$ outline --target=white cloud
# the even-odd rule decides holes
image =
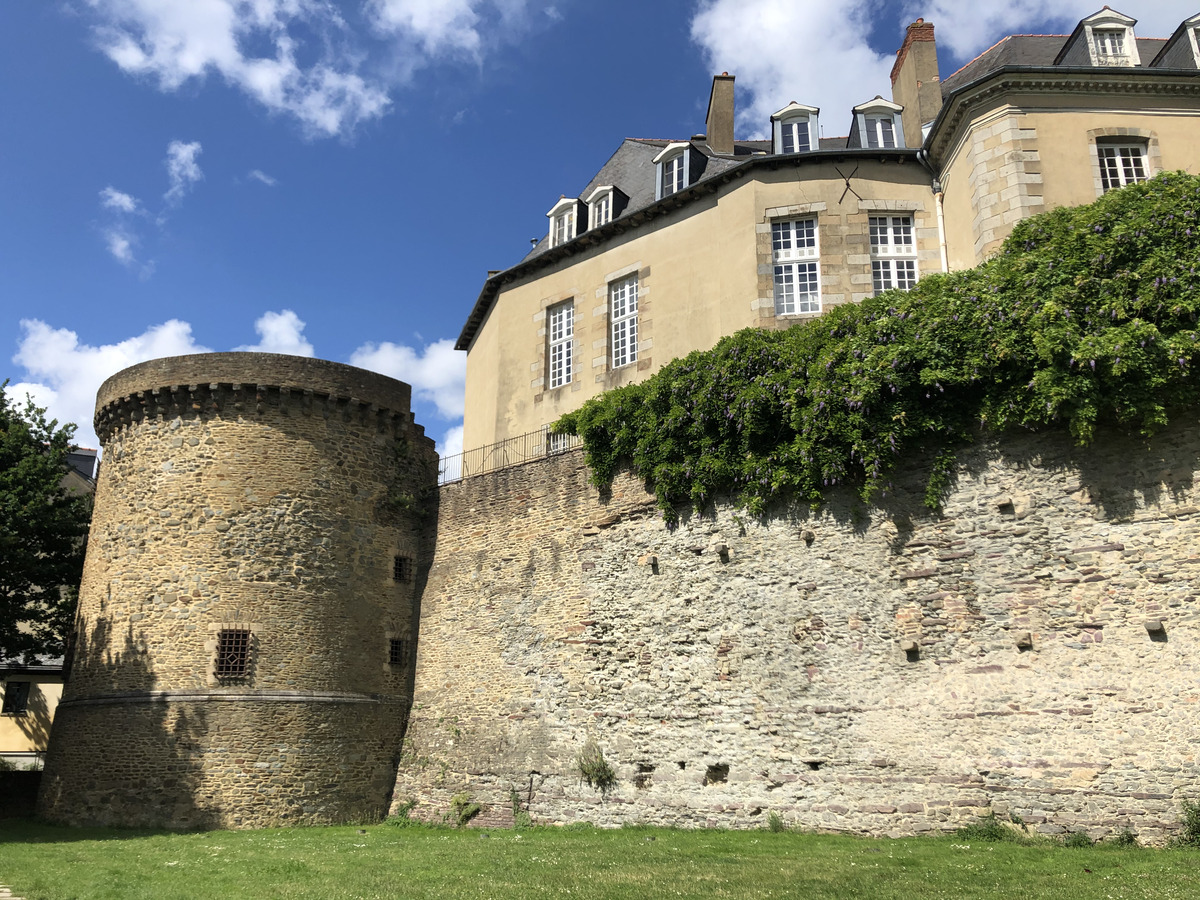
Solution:
[[[738,87],[750,93],[752,102],[738,112],[739,133],[762,135],[768,132],[770,114],[794,100],[821,108],[823,129],[827,137],[848,133],[852,107],[879,94],[889,94],[893,55],[877,53],[867,45],[866,36],[879,13],[879,4],[871,0],[703,0],[692,22],[691,37],[702,49],[709,68],[715,72],[728,71],[736,76]]]
[[[169,179],[169,189],[164,195],[164,201],[170,205],[178,205],[192,185],[203,178],[203,174],[196,160],[202,151],[201,145],[198,141],[186,142],[175,140],[168,144],[165,162]]]
[[[447,419],[461,418],[464,411],[466,353],[453,350],[454,340],[444,339],[427,345],[421,353],[410,347],[386,342],[379,344],[367,343],[355,350],[350,359],[350,364],[387,375],[407,383],[412,386],[417,399],[435,404],[438,414]]]
[[[372,0],[368,6],[375,27],[381,32],[402,35],[418,44],[426,54],[432,56],[449,52],[461,52],[476,56],[483,41],[477,27],[480,19],[475,7],[482,5],[476,0]]]
[[[254,169],[249,172],[247,177],[251,180],[257,181],[267,186],[275,186],[277,183],[277,179],[265,173],[258,169]]]
[[[276,353],[299,356],[313,357],[315,347],[302,335],[306,324],[291,310],[286,309],[279,312],[267,312],[257,319],[254,326],[261,339],[256,345],[241,346],[234,349],[240,351]]]
[[[24,367],[28,380],[9,386],[10,397],[21,398],[26,391],[57,420],[77,423],[76,441],[83,446],[99,447],[92,425],[96,392],[105,379],[126,367],[148,359],[209,351],[194,341],[189,323],[173,320],[149,328],[141,334],[113,344],[94,346],[81,343],[76,332],[63,328],[54,328],[39,319],[21,321],[23,335],[12,361]]]
[[[100,192],[102,206],[120,213],[134,213],[138,211],[140,205],[138,200],[130,195],[117,190],[110,185]]]
[[[437,451],[443,458],[457,455],[463,452],[463,427],[461,424],[451,428],[444,434],[442,439],[437,444]]]
[[[948,53],[969,60],[1006,35],[1051,29],[1067,34],[1081,18],[1101,8],[1095,0],[1015,0],[993,4],[964,3],[959,0],[906,0],[902,3],[884,3],[879,0],[701,0],[691,26],[691,37],[700,47],[711,72],[728,71],[736,76],[738,88],[751,99],[738,112],[739,134],[762,136],[768,132],[770,114],[793,100],[821,107],[822,130],[827,137],[848,134],[852,107],[879,94],[890,98],[890,71],[906,25],[920,15],[935,25],[944,66]],[[1121,11],[1138,18],[1137,34],[1147,37],[1168,37],[1181,21],[1195,13],[1195,0],[1156,0],[1152,3],[1128,4]],[[868,47],[867,36],[882,15],[894,18],[894,46],[881,54]]]
[[[103,234],[108,250],[113,257],[123,264],[132,265],[136,263],[132,247],[134,237],[123,229],[116,227],[105,228]]]
[[[212,72],[274,112],[293,114],[312,134],[331,135],[349,132],[360,122],[383,115],[389,104],[384,85],[370,83],[356,72],[357,54],[334,50],[347,27],[333,3],[316,0],[86,0],[99,18],[94,32],[101,48],[123,71],[155,80],[162,91],[174,91],[192,79],[202,79]],[[305,66],[297,61],[298,51],[324,45],[324,56]],[[253,55],[250,46],[266,48],[266,56]],[[315,37],[306,49],[303,36]]]

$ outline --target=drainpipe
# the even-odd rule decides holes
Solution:
[[[927,150],[921,149],[918,153],[918,160],[932,175],[931,186],[936,207],[936,215],[938,228],[941,270],[944,274],[949,272],[948,255],[944,216],[944,191],[928,158]]]

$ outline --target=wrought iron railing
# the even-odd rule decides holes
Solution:
[[[451,456],[441,458],[439,463],[438,484],[445,484],[482,474],[556,455],[582,446],[580,438],[574,435],[556,435],[542,429]]]

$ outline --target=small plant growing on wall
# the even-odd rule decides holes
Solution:
[[[459,828],[464,827],[481,812],[481,805],[473,801],[469,793],[459,793],[452,797],[450,805],[451,818],[455,826]]]
[[[605,758],[599,746],[594,739],[589,739],[580,752],[577,762],[577,767],[581,780],[605,796],[616,784],[616,774]]]

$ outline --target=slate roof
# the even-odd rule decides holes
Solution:
[[[966,85],[982,79],[1001,69],[1009,67],[1053,67],[1055,60],[1070,36],[1066,35],[1012,35],[1004,38],[951,75],[941,81],[943,98],[947,97],[954,91]],[[1166,39],[1137,37],[1136,41],[1143,68],[1155,57],[1166,43]]]
[[[626,138],[610,158],[587,184],[574,196],[583,201],[599,186],[612,185],[625,193],[629,200],[621,215],[630,215],[656,202],[655,193],[655,168],[653,160],[663,149],[674,143],[689,143],[707,159],[703,174],[691,184],[702,183],[723,173],[752,157],[770,154],[772,150],[772,140],[740,140],[734,142],[734,153],[730,155],[713,153],[704,140]],[[847,137],[820,138],[820,150],[841,150],[847,147]],[[550,248],[548,232],[542,236],[521,262],[540,255]]]

